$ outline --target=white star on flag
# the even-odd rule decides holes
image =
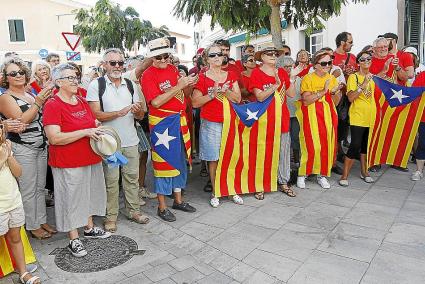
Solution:
[[[168,127],[162,134],[160,133],[155,132],[156,136],[158,137],[158,141],[154,144],[156,145],[154,146],[163,145],[169,150],[169,142],[177,138],[173,136],[170,136],[168,133]]]
[[[252,120],[250,119],[258,120],[258,119],[257,115],[259,111],[253,112],[247,108],[247,112],[246,113],[248,116],[249,117],[245,120]]]
[[[402,99],[407,98],[409,97],[404,95],[403,96],[402,89],[398,90],[400,91],[397,91],[393,89],[390,90],[394,93],[393,96],[389,99],[398,99],[400,103],[402,103]]]

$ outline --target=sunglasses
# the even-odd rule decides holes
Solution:
[[[264,54],[270,57],[277,57],[278,56],[278,52],[265,52]]]
[[[167,60],[170,56],[169,54],[165,54],[163,55],[159,55],[154,57],[155,59],[159,61],[162,60]]]
[[[326,62],[318,62],[318,65],[319,63],[322,67],[331,66],[333,65],[333,62],[332,61],[328,61]]]
[[[209,53],[208,56],[210,58],[218,57],[222,57],[223,55],[223,53]]]
[[[290,52],[285,52],[284,54],[285,56],[289,56],[290,54]]]
[[[124,61],[108,61],[109,64],[114,67],[117,65],[121,67],[124,65]]]
[[[366,57],[363,57],[359,59],[359,62],[364,62],[373,60],[372,59],[372,57],[370,56]]]
[[[347,41],[347,43],[352,45],[353,43],[353,41]]]
[[[19,73],[20,76],[24,76],[26,73],[25,71],[21,70],[19,71],[11,71],[10,73],[6,74],[7,76],[14,77],[18,76]]]

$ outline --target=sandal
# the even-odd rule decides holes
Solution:
[[[40,229],[30,231],[31,236],[39,240],[47,239],[53,236],[48,232],[43,229],[44,228],[38,228]]]
[[[51,234],[55,234],[59,232],[53,227],[46,223],[47,224],[42,224],[41,227],[43,229],[49,233]]]
[[[129,217],[127,218],[130,220],[140,224],[145,224],[149,223],[149,217],[146,215],[136,212],[138,213],[134,213]]]
[[[282,184],[284,185],[280,185],[280,191],[284,193],[290,197],[295,197],[296,195],[296,193],[286,184]]]
[[[24,272],[19,278],[21,282],[21,283],[26,284],[37,284],[41,283],[40,280],[41,279],[37,276],[33,276],[28,272]],[[25,280],[24,279],[28,274],[30,277],[29,279]]]
[[[258,200],[264,200],[264,193],[262,192],[258,192],[254,194],[254,197]]]
[[[117,230],[116,221],[110,220],[105,220],[104,223],[104,227],[105,231],[112,233],[115,233]]]
[[[203,187],[205,188],[203,188],[204,192],[212,192],[212,185],[211,180],[208,180],[207,184]]]
[[[233,202],[238,205],[243,205],[243,199],[238,195],[234,195],[232,198]]]
[[[206,167],[202,166],[201,168],[200,175],[202,177],[208,177],[208,172]]]

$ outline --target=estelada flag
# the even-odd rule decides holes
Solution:
[[[11,252],[10,244],[7,241],[4,236],[0,236],[0,278],[1,278],[12,272],[16,270],[16,262]],[[27,264],[35,262],[36,260],[34,253],[30,244],[28,240],[27,235],[23,227],[22,226],[20,233],[24,249],[25,259]]]
[[[150,136],[152,145],[152,163],[155,177],[174,177],[179,175],[182,167],[186,167],[186,163],[181,161],[180,157],[184,148],[186,151],[186,157],[191,165],[191,146],[189,129],[187,125],[187,121],[184,112],[174,112],[166,110],[157,110],[154,116],[149,114],[149,121],[151,132]]]
[[[337,146],[337,136],[338,118],[335,106],[330,92],[327,92],[323,98],[307,106],[303,105],[301,101],[296,101],[296,116],[299,122],[300,126],[299,138],[300,142],[301,155],[299,171],[299,176],[307,176],[313,174],[318,174],[324,176],[330,176],[332,166],[336,157]]]
[[[277,190],[277,177],[280,145],[282,110],[282,102],[279,94],[276,91],[275,95],[262,102],[255,102],[243,105],[231,104],[224,96],[223,101],[223,111],[224,117],[221,142],[220,147],[220,154],[217,168],[215,182],[215,195],[216,197],[259,192],[269,192]]]
[[[383,164],[406,167],[423,112],[425,104],[425,96],[421,95],[425,92],[425,87],[409,87],[395,84],[375,76],[373,78],[377,86],[374,95],[374,103],[377,110],[375,115],[372,119],[368,142],[368,167]]]

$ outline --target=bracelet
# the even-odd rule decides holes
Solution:
[[[41,107],[37,102],[34,102],[34,104],[40,111]]]
[[[213,100],[215,96],[214,95],[213,93],[209,93],[208,96],[209,96],[211,100]]]
[[[315,92],[317,99],[320,99],[321,95],[320,97],[318,90],[317,92]]]

